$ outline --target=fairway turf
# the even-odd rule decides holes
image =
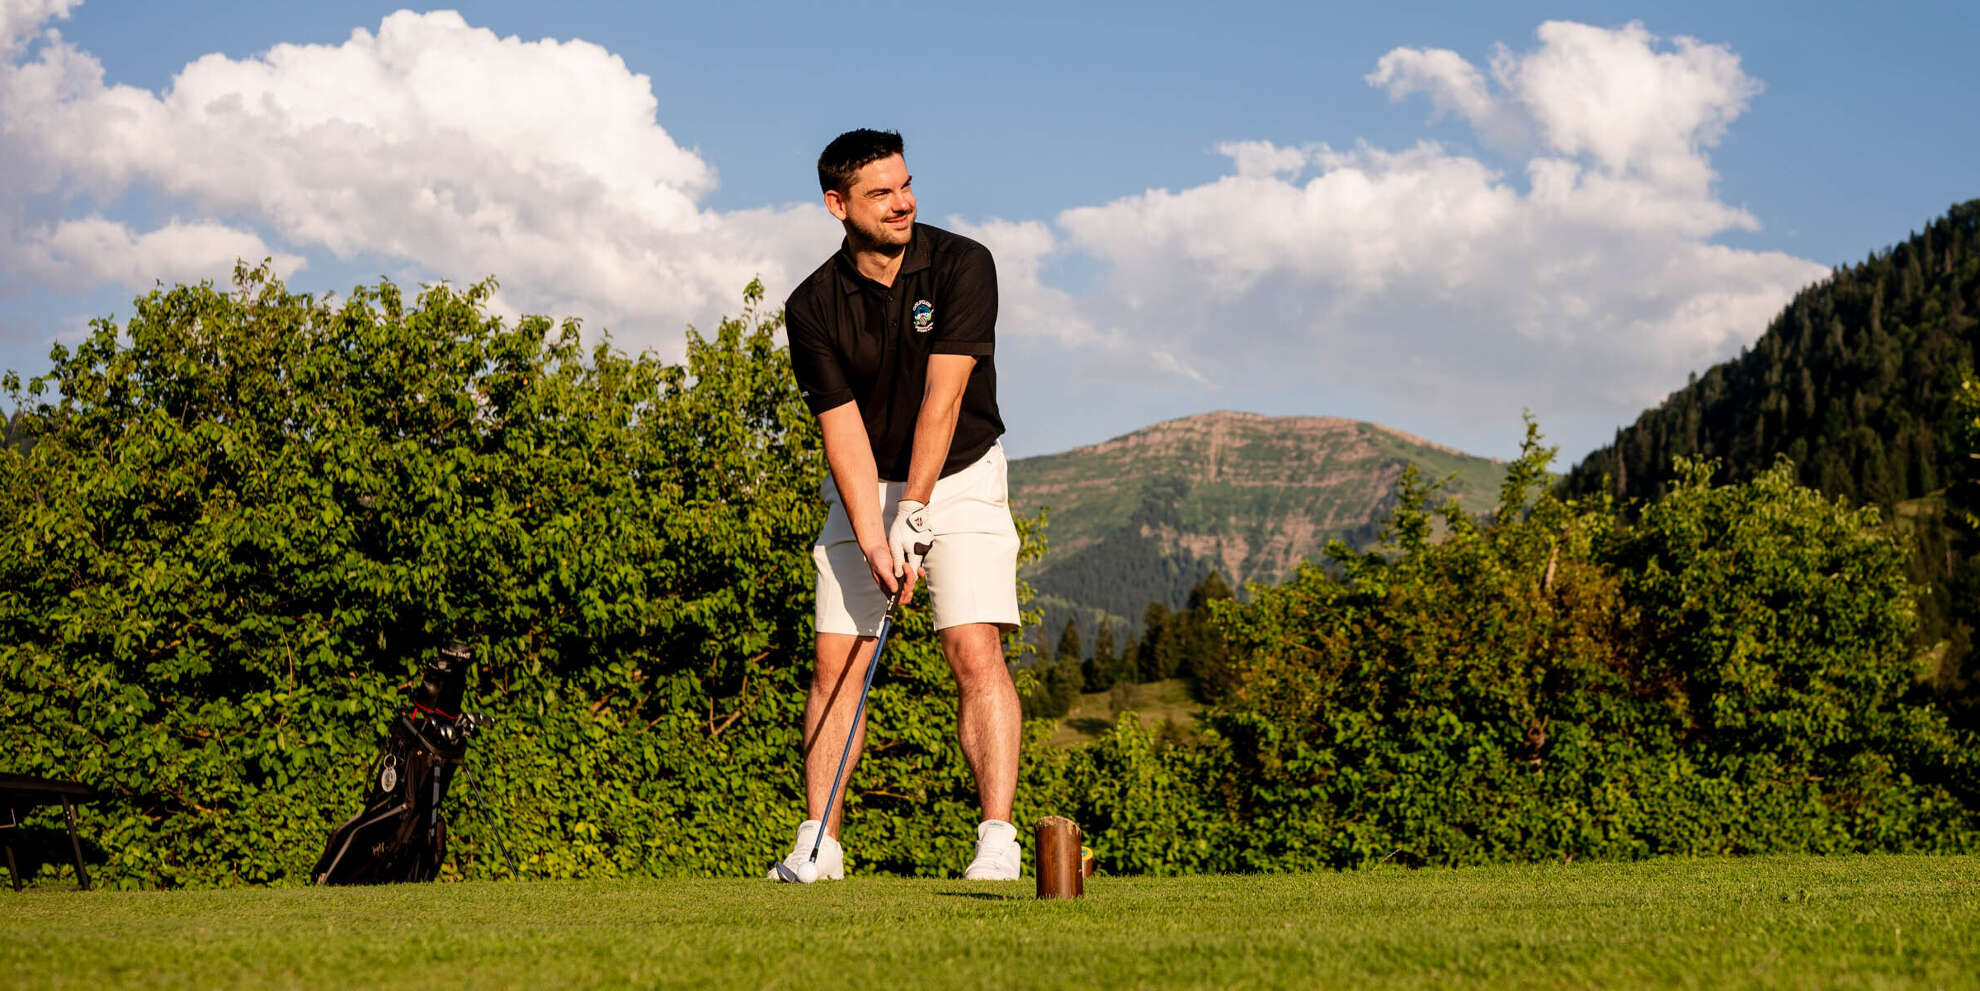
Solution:
[[[1133,712],[1144,726],[1155,729],[1170,721],[1183,728],[1194,727],[1202,707],[1190,697],[1188,679],[1175,678],[1128,685],[1129,704],[1122,712]],[[1097,742],[1119,722],[1111,710],[1110,692],[1081,694],[1066,715],[1060,721],[1049,740],[1053,747],[1073,747]]]
[[[868,878],[798,887],[743,880],[434,884],[362,889],[264,889],[161,892],[0,891],[0,971],[9,987],[380,987],[404,988],[690,986],[803,988],[956,987],[1782,987],[1980,987],[1980,860],[1969,856],[1667,860],[1644,863],[1193,878],[1094,878],[1082,901],[1039,902],[1029,881],[995,884]]]

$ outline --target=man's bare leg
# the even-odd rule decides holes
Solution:
[[[817,635],[814,675],[808,694],[804,725],[804,762],[808,818],[818,819],[830,794],[841,756],[841,747],[848,735],[875,644],[874,637],[822,633]],[[839,838],[845,796],[863,748],[865,719],[862,715],[858,732],[852,738],[841,795],[832,805],[832,818],[825,826],[829,835]]]
[[[1019,699],[1004,660],[999,627],[989,622],[949,626],[938,633],[960,693],[959,734],[964,754],[977,783],[983,818],[1010,821],[1018,771],[1022,721]]]

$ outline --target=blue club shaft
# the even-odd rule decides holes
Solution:
[[[881,622],[865,676],[861,695],[858,701],[830,792],[821,815],[819,827],[809,861],[815,864],[829,825],[832,807],[838,796],[852,745],[860,727],[864,706],[892,626],[891,617],[893,605],[890,601],[889,607]]]

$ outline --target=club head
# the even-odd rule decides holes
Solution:
[[[778,860],[773,865],[773,870],[781,882],[797,884],[802,883],[802,879],[782,860]]]

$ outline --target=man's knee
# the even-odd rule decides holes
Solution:
[[[945,653],[960,687],[966,691],[993,686],[1010,680],[1004,658],[999,628],[993,623],[962,624],[941,630],[940,634]]]
[[[848,634],[819,634],[817,638],[813,674],[813,686],[829,689],[843,682],[849,673],[863,673],[865,669],[858,664],[864,654],[870,654],[871,639]]]

